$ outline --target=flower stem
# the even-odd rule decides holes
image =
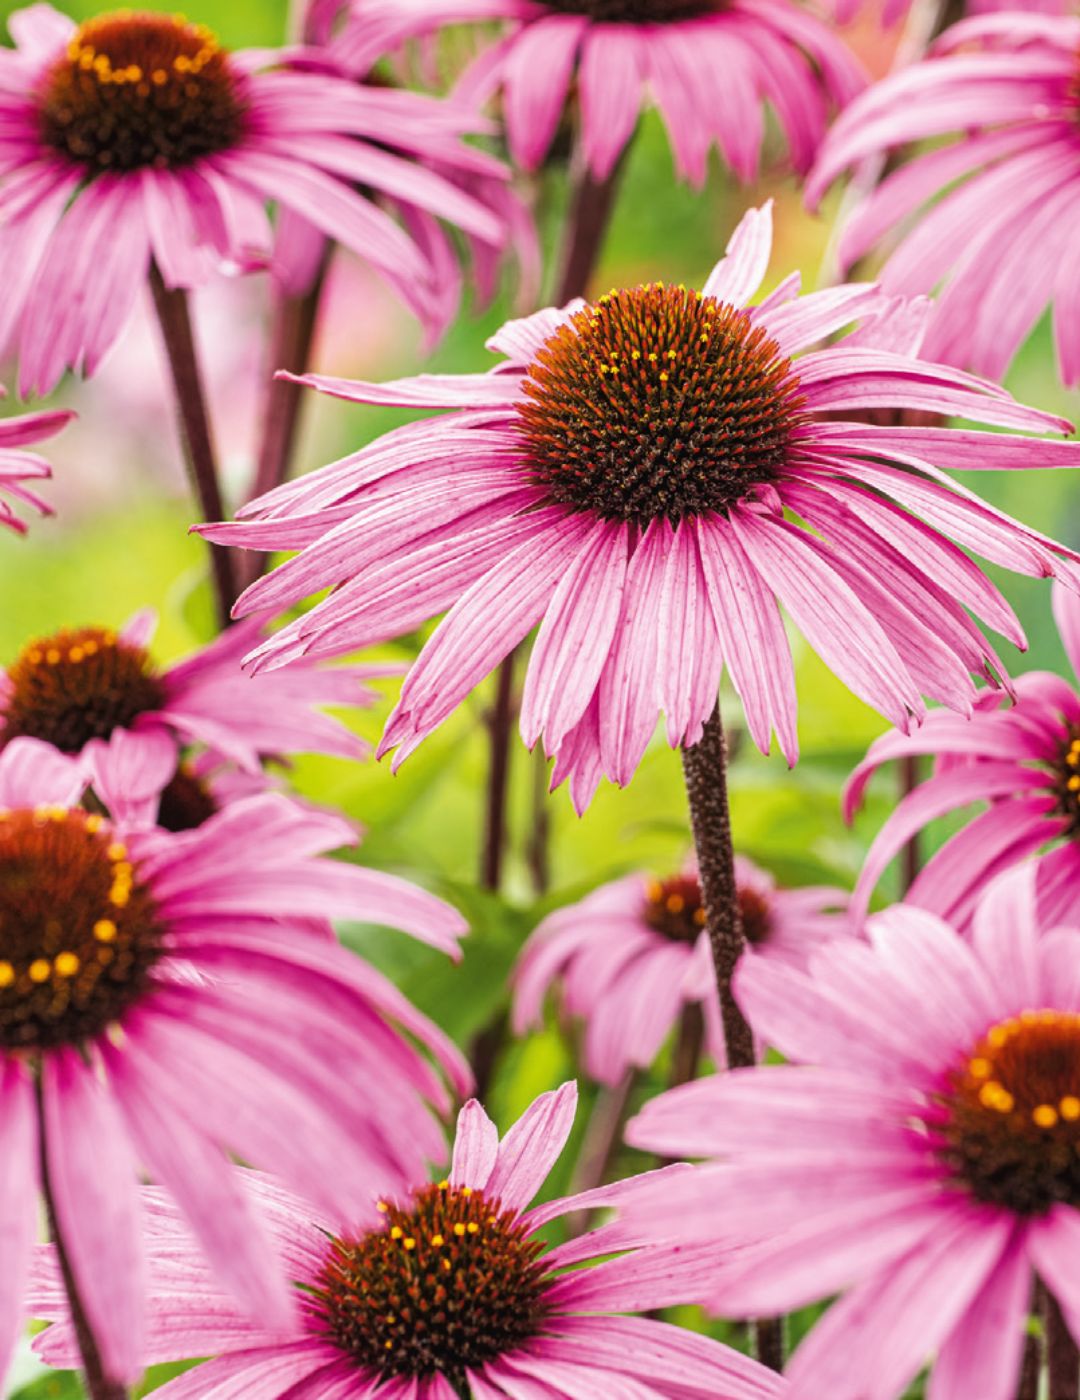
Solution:
[[[620,170],[619,166],[605,179],[597,181],[583,164],[574,182],[562,259],[562,270],[558,286],[557,301],[560,306],[575,297],[585,295],[596,266],[613,209]]]
[[[510,749],[514,719],[514,672],[516,652],[512,651],[502,662],[497,672],[495,700],[489,719],[490,753],[481,874],[482,887],[497,892],[502,884],[504,858],[507,836],[507,809],[510,767]]]
[[[102,1361],[100,1351],[81,1299],[70,1261],[58,1224],[57,1213],[49,1176],[43,1093],[39,1074],[35,1081],[38,1127],[40,1184],[45,1203],[50,1234],[55,1248],[83,1367],[86,1388],[91,1400],[128,1400],[128,1392],[125,1386],[109,1377]]]
[[[605,1183],[617,1156],[632,1094],[638,1078],[635,1069],[629,1069],[615,1087],[601,1087],[591,1116],[575,1170],[571,1192],[576,1194],[591,1190]],[[588,1222],[588,1211],[582,1211],[567,1218],[567,1233],[574,1238],[584,1231]]]
[[[680,1016],[676,1040],[672,1056],[668,1087],[673,1088],[692,1081],[696,1077],[700,1064],[705,1032],[704,1016],[700,1003],[688,1002],[683,1006]]]
[[[755,1061],[752,1032],[735,1001],[731,987],[734,970],[745,945],[737,893],[726,778],[726,744],[718,702],[697,745],[681,750],[708,932],[716,976],[728,1065],[729,1069],[754,1065]]]
[[[533,753],[532,772],[532,824],[526,852],[534,893],[539,898],[548,891],[550,884],[550,822],[548,800],[548,790],[549,776],[548,761],[540,744]]]
[[[334,246],[327,240],[316,277],[310,289],[300,296],[281,295],[276,299],[268,360],[269,379],[264,406],[257,466],[248,499],[254,499],[263,495],[287,479],[295,447],[304,395],[302,387],[294,382],[274,378],[275,372],[282,369],[298,375],[307,372],[322,298]],[[256,550],[248,555],[249,582],[254,581],[267,566],[269,556]]]
[[[221,521],[225,515],[205,396],[195,344],[186,290],[167,287],[157,265],[151,263],[150,284],[175,393],[189,475],[198,499],[202,521]],[[237,597],[236,577],[233,556],[225,546],[210,544],[209,549],[219,623],[223,629],[229,625],[231,608]]]
[[[1040,1381],[1042,1368],[1042,1338],[1034,1332],[1029,1332],[1025,1340],[1020,1379],[1015,1400],[1039,1400]]]
[[[1044,1314],[1046,1359],[1048,1376],[1047,1400],[1076,1400],[1080,1392],[1080,1352],[1056,1299],[1050,1291],[1046,1289]]]

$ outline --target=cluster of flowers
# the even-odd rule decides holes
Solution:
[[[284,381],[356,403],[426,412],[353,454],[293,481],[281,474],[228,519],[196,526],[216,551],[292,554],[231,599],[236,622],[194,656],[162,671],[151,658],[152,614],[30,640],[0,682],[0,1373],[31,1318],[50,1323],[34,1344],[49,1365],[82,1368],[93,1400],[118,1400],[149,1364],[205,1358],[156,1392],[176,1400],[897,1400],[929,1363],[928,1400],[1011,1400],[1046,1361],[1054,1400],[1080,1394],[1080,884],[1080,695],[1056,674],[1010,675],[981,626],[1026,645],[1012,607],[972,556],[1052,584],[1060,638],[1080,675],[1080,554],[991,507],[950,472],[1080,466],[1068,421],[1018,402],[996,382],[1048,303],[1064,382],[1080,382],[1080,249],[1070,235],[1080,192],[1080,21],[1065,4],[977,5],[920,59],[871,87],[832,23],[788,0],[313,0],[286,49],[230,52],[184,17],[119,10],[77,25],[43,3],[15,13],[0,61],[0,344],[17,358],[20,393],[48,393],[69,369],[93,375],[148,284],[158,305],[204,505],[210,498],[185,350],[184,292],[221,273],[267,272],[281,303],[317,305],[327,261],[338,246],[374,266],[436,338],[454,320],[465,285],[491,296],[508,260],[535,306],[540,246],[504,162],[466,137],[504,138],[512,164],[535,174],[572,156],[581,208],[602,219],[645,99],[660,108],[679,177],[701,184],[713,146],[741,182],[758,174],[768,110],[812,204],[843,171],[927,137],[935,144],[887,172],[848,219],[839,246],[845,269],[900,229],[880,277],[802,294],[798,274],[761,296],[773,249],[772,205],[748,211],[701,290],[651,281],[586,300],[586,279],[492,336],[493,370],[366,383],[293,370]],[[672,1165],[535,1204],[575,1124],[575,1084],[539,1096],[502,1138],[477,1099],[463,1053],[383,975],[336,940],[334,919],[391,926],[456,959],[466,924],[450,905],[405,880],[329,855],[359,838],[352,823],[289,792],[290,753],[362,758],[363,745],[322,707],[371,704],[386,666],[328,663],[440,619],[404,678],[377,752],[400,764],[531,636],[519,726],[583,813],[603,780],[629,784],[658,726],[684,756],[698,856],[661,880],[631,874],[548,916],[513,971],[513,1029],[542,1025],[549,993],[581,1040],[582,1069],[626,1105],[675,1033],[673,1087],[638,1107],[626,1141]],[[799,760],[795,668],[782,610],[839,679],[892,724],[850,779],[849,815],[882,762],[931,755],[935,774],[904,797],[879,834],[854,891],[784,888],[729,846],[724,781],[718,695],[725,670],[756,746]],[[731,1318],[772,1317],[839,1295],[783,1368],[647,1314],[687,1302]],[[477,52],[445,100],[407,90],[384,62],[460,23],[477,26]],[[980,799],[989,806],[936,852],[898,906],[870,915],[871,894],[894,855],[929,821]],[[12,499],[47,509],[28,484],[50,471],[27,447],[59,431],[68,414],[46,410],[0,421],[0,482]],[[748,1022],[752,1060],[739,1059],[731,1017]],[[446,1177],[444,1121],[463,1099]],[[36,1243],[43,1200],[52,1243]]]

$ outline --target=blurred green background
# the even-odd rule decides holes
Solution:
[[[401,939],[359,928],[345,935],[394,974],[413,998],[464,1043],[496,1013],[516,948],[543,912],[634,866],[662,873],[681,862],[689,842],[678,758],[657,740],[627,791],[603,787],[585,819],[575,818],[565,791],[548,800],[552,890],[538,901],[526,865],[536,763],[518,743],[513,750],[511,855],[505,899],[476,890],[487,753],[483,720],[491,696],[485,686],[392,777],[388,766],[300,759],[294,778],[301,793],[344,809],[368,828],[360,859],[410,875],[460,903],[474,925],[464,965],[456,969]],[[163,663],[199,645],[211,635],[202,545],[185,532],[194,515],[185,486],[154,328],[144,313],[92,384],[64,384],[54,400],[79,408],[82,420],[46,449],[56,473],[46,493],[58,515],[34,523],[28,538],[0,537],[0,663],[10,660],[29,638],[66,625],[120,623],[137,608],[154,605],[162,617],[154,651]],[[803,759],[795,771],[742,745],[731,777],[737,845],[783,879],[850,883],[894,793],[894,775],[882,774],[854,831],[843,826],[838,801],[840,783],[884,723],[855,701],[796,638]],[[750,189],[735,188],[716,164],[703,192],[675,184],[664,133],[652,117],[644,120],[627,169],[596,287],[662,278],[700,285],[746,207],[774,194],[778,201],[778,234],[769,283],[799,267],[807,287],[815,286],[836,201],[819,220],[804,214],[793,182],[769,179]],[[446,340],[429,356],[410,317],[364,268],[338,256],[314,360],[322,372],[373,379],[410,373],[422,366],[457,370],[486,367],[485,338],[514,310],[509,291],[482,316],[466,308]],[[267,368],[260,346],[269,295],[264,278],[212,287],[196,296],[196,315],[231,502],[242,499],[250,478]],[[1068,473],[968,474],[968,483],[1019,518],[1074,545],[1080,544],[1080,483]],[[351,450],[399,420],[395,415],[308,396],[298,464],[305,471]],[[493,1089],[491,1110],[504,1125],[535,1095],[574,1071],[566,1047],[554,1031],[511,1050]],[[1013,668],[1065,666],[1049,610],[1049,584],[997,574],[1029,632],[1030,657],[1013,657]],[[1007,383],[1022,400],[1078,418],[1080,399],[1057,386],[1048,327],[1042,324],[1021,355]],[[213,24],[231,47],[280,43],[286,6],[268,0],[234,0],[191,15]],[[543,237],[549,252],[557,238],[566,192],[556,186],[543,199]],[[864,25],[855,37],[871,67],[884,67],[891,39]],[[354,716],[358,730],[375,741],[388,707]],[[55,1376],[33,1386],[33,1396],[74,1394]],[[406,662],[422,640],[415,637],[378,653]],[[63,7],[78,18],[94,14],[96,6],[81,0]]]

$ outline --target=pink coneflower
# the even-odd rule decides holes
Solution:
[[[42,515],[51,514],[50,508],[27,483],[49,478],[52,473],[48,462],[38,454],[25,450],[29,446],[51,437],[66,425],[75,415],[69,411],[55,410],[0,419],[0,490],[18,502],[29,505]],[[0,495],[0,523],[20,534],[26,533],[27,525]]]
[[[662,881],[632,875],[597,889],[578,903],[560,909],[542,922],[525,945],[514,973],[513,1026],[517,1035],[542,1024],[544,999],[554,984],[561,986],[563,1011],[584,1022],[584,1065],[590,1077],[611,1088],[619,1084],[631,1068],[643,1070],[650,1067],[686,1007],[700,1007],[704,1018],[704,1048],[715,1063],[723,1063],[725,1050],[700,882],[692,866],[675,876]],[[845,934],[851,925],[838,911],[846,905],[846,892],[822,888],[785,890],[746,857],[736,857],[735,868],[743,936],[759,954],[804,962],[820,941]]]
[[[798,355],[855,318],[882,312],[875,287],[858,284],[797,298],[797,277],[751,308],[771,252],[770,208],[747,214],[702,293],[657,282],[507,324],[489,344],[506,358],[494,373],[421,377],[380,385],[309,376],[302,382],[352,401],[452,411],[399,429],[360,452],[253,502],[239,523],[198,528],[220,542],[262,549],[301,548],[301,553],[247,591],[238,612],[281,608],[325,586],[335,591],[255,652],[256,670],[338,652],[413,629],[450,609],[408,675],[382,741],[400,763],[539,622],[524,688],[520,727],[527,745],[542,739],[582,810],[604,772],[619,784],[628,782],[664,710],[670,744],[695,745],[716,702],[722,664],[742,699],[752,737],[766,751],[773,728],[790,763],[797,759],[795,675],[777,600],[849,687],[903,727],[924,714],[922,692],[966,713],[976,696],[969,672],[1001,667],[962,604],[1018,642],[1023,634],[1000,594],[952,539],[1022,573],[1079,576],[1077,556],[1003,515],[951,480],[940,467],[1017,467],[1080,464],[1080,446],[1004,434],[838,421],[836,415],[889,406],[962,416],[1009,429],[1066,429],[1065,421],[1019,405],[999,388],[908,354],[909,312],[902,307],[866,342]]]
[[[844,811],[850,821],[875,770],[890,758],[931,754],[937,761],[936,773],[902,800],[874,839],[852,900],[852,917],[863,917],[874,888],[893,856],[928,822],[980,801],[989,807],[948,840],[921,871],[906,897],[962,928],[969,925],[974,904],[989,880],[1002,870],[1039,852],[1037,884],[1041,917],[1046,924],[1080,923],[1080,697],[1067,681],[1052,673],[1031,672],[1016,680],[1016,704],[1001,708],[998,695],[984,695],[969,722],[938,712],[932,713],[918,732],[908,735],[891,732],[876,740],[848,782]],[[1062,641],[1075,673],[1080,677],[1080,599],[1055,584],[1052,603]]]
[[[0,304],[0,345],[13,341],[19,351],[21,392],[48,392],[69,366],[92,373],[127,321],[152,261],[168,287],[194,287],[223,262],[242,266],[269,261],[273,247],[266,205],[293,211],[374,265],[414,305],[442,294],[426,250],[362,189],[448,220],[482,239],[499,243],[504,233],[495,215],[413,156],[442,162],[460,171],[490,172],[495,165],[483,152],[463,146],[458,138],[477,124],[461,110],[417,94],[363,87],[305,64],[305,50],[225,52],[205,26],[166,14],[120,10],[77,24],[43,3],[13,14],[8,24],[17,48],[0,52],[0,249],[7,272]]]
[[[580,105],[582,152],[590,172],[600,180],[610,175],[635,128],[646,91],[662,112],[679,175],[700,184],[705,178],[709,149],[715,141],[733,172],[746,182],[758,172],[766,103],[775,111],[797,171],[808,169],[826,129],[830,106],[841,106],[864,86],[865,77],[848,49],[824,24],[787,0],[512,0],[358,0],[350,23],[333,47],[343,62],[361,70],[406,40],[458,22],[508,20],[509,31],[482,52],[458,84],[456,95],[480,106],[498,94],[512,156],[523,168],[536,169],[551,148],[569,93],[575,87]]]
[[[221,1292],[168,1203],[149,1193],[148,1261],[154,1325],[149,1348],[153,1360],[216,1357],[155,1391],[165,1400],[214,1395],[220,1385],[248,1400],[306,1396],[323,1400],[469,1400],[499,1400],[565,1396],[668,1400],[761,1400],[786,1394],[785,1382],[742,1354],[700,1335],[655,1320],[610,1314],[646,1311],[685,1296],[701,1266],[692,1250],[651,1244],[648,1222],[631,1213],[552,1249],[539,1233],[545,1226],[582,1208],[622,1206],[649,1180],[642,1177],[528,1209],[566,1143],[574,1118],[577,1091],[572,1083],[538,1098],[500,1141],[496,1128],[475,1099],[461,1110],[449,1179],[405,1193],[391,1192],[378,1206],[384,1217],[377,1227],[316,1211],[267,1180],[244,1172],[247,1198],[268,1218],[284,1267],[290,1270],[304,1297],[296,1324],[284,1330],[244,1319]],[[61,1319],[36,1344],[50,1364],[72,1364],[73,1330]],[[37,1314],[64,1319],[55,1270],[46,1262],[31,1302]],[[685,1172],[653,1173],[660,1181]]]
[[[186,747],[197,745],[257,776],[263,759],[293,752],[314,752],[353,758],[364,755],[365,745],[339,721],[319,711],[319,705],[370,705],[376,697],[364,681],[388,673],[388,667],[369,664],[334,668],[303,666],[287,673],[251,679],[240,670],[241,659],[263,632],[257,619],[227,630],[211,643],[165,670],[157,670],[148,651],[157,616],[149,609],[135,614],[119,631],[97,627],[69,629],[29,642],[6,672],[0,672],[0,747],[21,736],[42,740],[75,755],[121,731],[128,731],[139,751],[130,761],[131,772],[169,782]]]
[[[681,1182],[668,1199],[653,1191],[648,1206],[677,1233],[724,1240],[730,1253],[706,1291],[710,1306],[729,1313],[780,1313],[841,1293],[788,1364],[792,1400],[896,1400],[936,1352],[928,1393],[935,1400],[1010,1400],[1015,1395],[1035,1272],[1056,1297],[1072,1330],[1080,1336],[1080,1277],[1075,1266],[1080,1224],[1080,1000],[1076,975],[1078,932],[1073,927],[1038,936],[1031,866],[996,882],[976,911],[973,942],[922,910],[899,905],[868,922],[869,945],[853,940],[826,944],[813,956],[809,971],[776,960],[746,959],[736,975],[736,994],[758,1034],[795,1064],[738,1070],[671,1091],[648,1103],[627,1136],[649,1150],[722,1159]]]
[[[6,1253],[0,1291],[0,1372],[20,1327],[22,1280],[35,1225],[40,1116],[52,1203],[85,1309],[109,1374],[130,1380],[144,1365],[144,1268],[137,1183],[144,1170],[172,1192],[223,1284],[248,1307],[284,1323],[292,1314],[291,1292],[222,1151],[270,1169],[330,1209],[364,1211],[381,1183],[407,1184],[441,1148],[441,1135],[426,1106],[448,1109],[443,1082],[399,1026],[433,1051],[460,1090],[468,1075],[446,1038],[372,968],[313,930],[313,923],[340,916],[394,925],[453,954],[464,925],[456,913],[436,898],[385,874],[321,858],[321,853],[353,838],[348,823],[269,795],[240,802],[184,835],[125,828],[75,806],[84,781],[78,762],[33,739],[15,739],[0,752],[0,1120],[5,1171],[0,1218]],[[317,1164],[345,1161],[350,1171],[327,1171]]]
[[[883,287],[906,296],[944,287],[923,353],[999,379],[1048,303],[1053,306],[1059,368],[1065,383],[1080,380],[1080,338],[1074,304],[1080,261],[1068,235],[1080,200],[1080,19],[1014,12],[965,21],[948,30],[935,47],[935,56],[878,83],[844,112],[830,133],[807,188],[813,203],[842,171],[869,156],[915,141],[959,132],[958,140],[915,157],[886,178],[853,216],[839,243],[841,263],[849,267],[890,231],[918,219],[881,271]]]

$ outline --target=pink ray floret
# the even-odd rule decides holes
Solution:
[[[1069,235],[1080,200],[1080,17],[1033,13],[1037,5],[962,21],[943,35],[929,58],[880,82],[848,107],[830,132],[807,188],[812,204],[843,171],[876,154],[932,139],[933,147],[900,164],[857,209],[841,235],[841,263],[849,267],[887,236],[904,235],[880,273],[883,287],[906,297],[943,288],[924,349],[925,355],[999,379],[1047,306],[1052,307],[1059,369],[1066,384],[1080,382],[1080,322],[1076,289],[1080,284],[1080,255]],[[937,138],[956,134],[956,139],[943,145]]]
[[[49,410],[0,419],[0,491],[19,504],[28,505],[40,515],[52,515],[52,509],[30,484],[51,478],[52,470],[48,462],[37,453],[25,449],[55,435],[76,415],[67,410]],[[24,534],[28,527],[9,502],[0,495],[0,524],[19,534]]]
[[[874,285],[856,284],[798,297],[795,277],[752,306],[771,257],[771,208],[747,213],[701,293],[653,283],[508,323],[489,343],[504,359],[492,373],[429,375],[379,385],[310,375],[303,382],[347,401],[447,411],[397,429],[357,453],[261,497],[236,522],[196,528],[222,544],[300,551],[244,594],[237,613],[278,610],[325,588],[329,595],[248,658],[255,672],[349,650],[404,633],[446,613],[407,676],[380,745],[400,762],[538,625],[520,707],[522,737],[556,755],[555,782],[569,777],[576,807],[586,807],[602,776],[628,783],[663,712],[670,745],[696,744],[715,703],[723,667],[741,698],[752,738],[766,752],[774,731],[790,764],[797,760],[795,669],[778,602],[824,660],[853,691],[904,729],[923,719],[924,695],[969,714],[978,695],[971,675],[1002,676],[1002,664],[969,612],[1023,645],[1015,614],[964,549],[1024,574],[1080,580],[1077,555],[989,506],[942,468],[1017,468],[1080,465],[1080,446],[1020,434],[1070,430],[1066,420],[1020,405],[999,387],[915,356],[927,306],[892,303]],[[859,422],[868,410],[890,408],[964,417],[1008,432]],[[824,350],[810,349],[858,318],[862,329]]]
[[[997,872],[1035,856],[1040,914],[1046,923],[1080,923],[1080,693],[1066,679],[1048,672],[1030,672],[1015,680],[1016,703],[1002,708],[998,694],[983,695],[969,723],[935,711],[916,734],[888,733],[876,740],[848,782],[844,810],[851,819],[874,772],[890,759],[923,755],[935,759],[935,773],[901,801],[874,840],[852,899],[852,917],[857,921],[864,915],[876,884],[901,847],[931,821],[980,802],[987,808],[946,841],[920,872],[906,898],[962,928],[969,927],[975,903]],[[1055,584],[1052,601],[1061,639],[1075,675],[1080,677],[1080,598]]]
[[[0,50],[0,253],[7,271],[0,299],[0,347],[18,351],[20,392],[48,392],[68,368],[92,374],[127,323],[152,262],[169,288],[193,288],[221,269],[269,266],[275,254],[269,204],[365,258],[421,316],[438,326],[445,321],[444,267],[430,257],[423,222],[431,215],[499,248],[507,237],[503,219],[443,173],[488,180],[499,174],[499,163],[459,139],[479,124],[461,109],[418,94],[355,84],[303,48],[226,53],[206,27],[164,14],[119,9],[80,26],[43,2],[13,13],[8,23],[16,48]]]
[[[551,1400],[565,1396],[637,1400],[778,1400],[787,1393],[784,1381],[749,1358],[705,1337],[637,1314],[685,1298],[709,1267],[713,1251],[659,1243],[647,1219],[633,1209],[634,1196],[646,1186],[672,1189],[687,1170],[676,1167],[529,1208],[567,1142],[575,1114],[577,1091],[572,1083],[537,1098],[503,1138],[475,1099],[461,1109],[449,1179],[408,1193],[394,1190],[380,1203],[381,1225],[320,1211],[254,1173],[237,1173],[238,1191],[267,1220],[282,1264],[306,1293],[294,1324],[283,1328],[245,1319],[220,1290],[173,1207],[154,1192],[147,1193],[147,1269],[152,1317],[148,1352],[154,1361],[214,1357],[156,1391],[165,1400],[231,1394],[257,1400],[449,1400]],[[70,1367],[77,1358],[54,1260],[46,1254],[39,1265],[30,1300],[34,1313],[59,1320],[37,1342],[41,1354],[51,1364]],[[615,1209],[615,1218],[552,1249],[537,1232],[570,1214],[595,1208]],[[419,1304],[383,1311],[388,1297],[411,1297]]]
[[[832,941],[814,953],[808,970],[774,960],[748,959],[736,973],[735,994],[758,1034],[792,1063],[729,1072],[662,1094],[629,1124],[628,1140],[649,1151],[713,1159],[666,1201],[655,1191],[649,1204],[665,1214],[675,1237],[722,1241],[727,1255],[702,1297],[725,1315],[782,1314],[840,1294],[795,1352],[786,1368],[792,1400],[899,1400],[927,1362],[932,1366],[926,1394],[936,1400],[1010,1400],[1015,1397],[1036,1274],[1057,1299],[1073,1335],[1080,1338],[1080,1151],[1080,983],[1076,976],[1080,928],[1041,929],[1036,920],[1034,869],[1029,864],[998,879],[977,907],[970,940],[926,911],[900,904],[868,921],[868,941]]]
[[[355,837],[348,823],[269,794],[237,801],[195,830],[177,834],[114,823],[77,806],[85,781],[81,763],[36,740],[21,737],[0,752],[0,1160],[5,1164],[0,1226],[6,1249],[0,1279],[0,1374],[5,1368],[23,1321],[21,1289],[37,1219],[39,1112],[57,1221],[108,1374],[131,1381],[146,1363],[147,1333],[156,1325],[145,1303],[146,1262],[138,1181],[148,1175],[170,1191],[220,1284],[245,1310],[283,1325],[294,1311],[294,1297],[270,1243],[238,1185],[225,1152],[274,1172],[329,1210],[370,1213],[372,1192],[387,1182],[403,1187],[443,1151],[435,1116],[451,1106],[443,1071],[459,1094],[469,1087],[469,1073],[451,1043],[378,973],[326,935],[326,920],[343,917],[398,927],[454,956],[465,925],[454,909],[404,881],[323,855]],[[349,1163],[349,1172],[318,1170],[317,1162]]]
[[[499,98],[512,156],[525,169],[535,170],[551,151],[572,89],[580,102],[581,154],[597,179],[610,177],[634,132],[642,106],[651,98],[662,114],[680,177],[702,184],[710,149],[715,142],[728,166],[743,182],[753,179],[759,168],[767,105],[776,114],[795,169],[806,172],[825,133],[831,108],[840,107],[864,86],[865,75],[841,40],[822,21],[789,0],[731,0],[720,7],[706,0],[384,0],[356,0],[349,23],[331,48],[339,60],[360,71],[409,38],[432,34],[447,25],[473,21],[506,20],[506,33],[481,52],[458,83],[455,96],[477,106]]]
[[[700,1008],[703,1019],[701,1048],[718,1065],[725,1063],[724,1040],[716,994],[716,982],[697,873],[692,866],[664,881],[631,875],[603,886],[544,919],[526,943],[514,972],[513,1028],[517,1034],[542,1026],[544,998],[558,987],[563,1013],[584,1023],[583,1063],[590,1077],[609,1087],[616,1087],[631,1069],[648,1070],[687,1008]],[[753,955],[805,962],[822,940],[849,935],[851,927],[843,912],[848,896],[843,890],[822,887],[785,889],[745,856],[737,856],[736,875],[743,929]]]

